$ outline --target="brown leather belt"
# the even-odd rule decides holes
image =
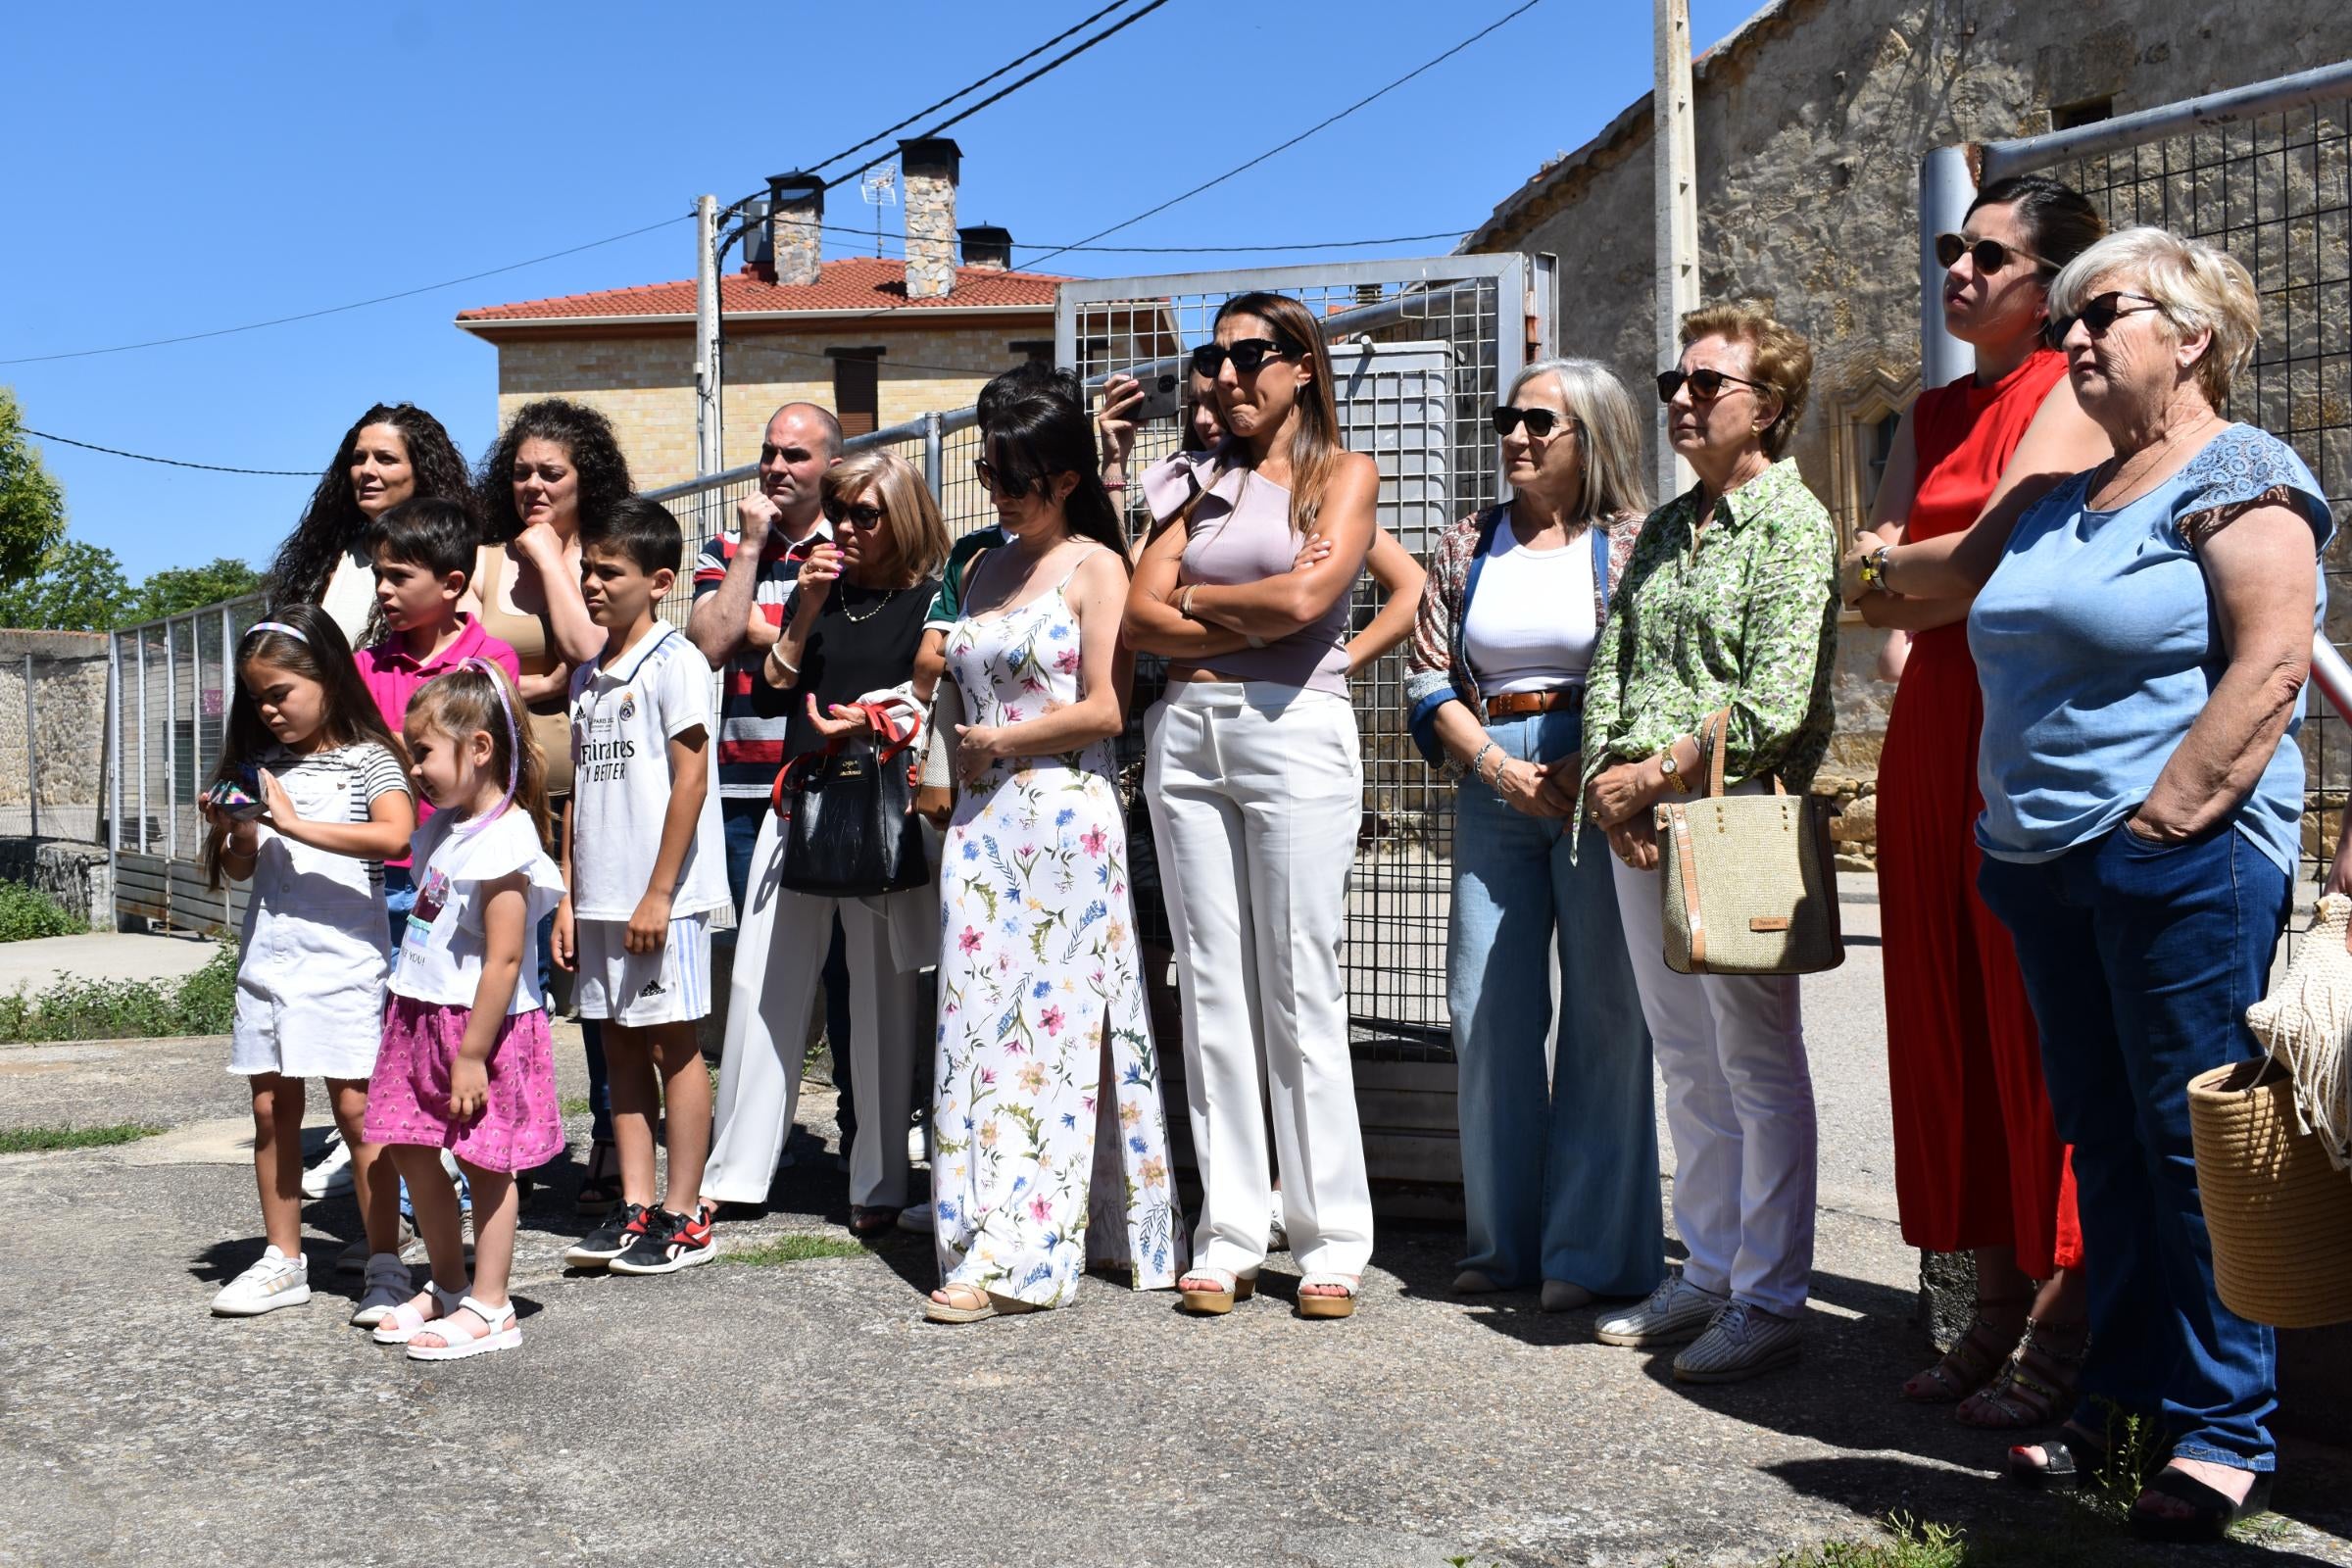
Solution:
[[[1584,700],[1584,687],[1572,686],[1534,692],[1503,694],[1486,699],[1485,710],[1488,720],[1581,708]]]

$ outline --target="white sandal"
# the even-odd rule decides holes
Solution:
[[[412,1336],[428,1324],[454,1313],[466,1298],[464,1291],[445,1291],[435,1283],[428,1283],[427,1295],[436,1309],[428,1316],[412,1300],[401,1302],[382,1318],[370,1333],[373,1343],[386,1346],[405,1346]]]
[[[1346,1318],[1353,1315],[1361,1277],[1328,1272],[1309,1272],[1302,1277],[1297,1298],[1298,1316],[1309,1318]],[[1343,1287],[1345,1294],[1309,1294],[1308,1287]]]
[[[1238,1301],[1247,1300],[1254,1296],[1256,1285],[1256,1274],[1242,1275],[1234,1271],[1195,1266],[1179,1276],[1178,1284],[1183,1309],[1197,1314],[1217,1315],[1229,1313]],[[1218,1282],[1218,1288],[1212,1291],[1184,1289],[1185,1281],[1209,1280]]]
[[[490,1307],[468,1295],[458,1303],[458,1309],[473,1313],[485,1326],[479,1331],[463,1330],[449,1314],[416,1331],[436,1334],[446,1342],[438,1347],[418,1345],[412,1339],[405,1349],[409,1358],[423,1361],[447,1361],[518,1348],[522,1341],[513,1300],[496,1308]]]

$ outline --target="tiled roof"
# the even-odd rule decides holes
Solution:
[[[846,258],[822,263],[819,279],[813,284],[784,285],[740,272],[720,279],[721,307],[725,314],[1006,307],[1052,308],[1063,276],[959,266],[951,295],[910,301],[906,294],[906,264],[901,259]],[[456,318],[460,325],[570,318],[631,317],[691,318],[695,312],[695,285],[691,278],[462,311]]]

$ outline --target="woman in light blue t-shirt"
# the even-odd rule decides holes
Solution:
[[[2276,1456],[2268,1423],[2276,1405],[2273,1334],[2221,1304],[2194,1175],[2185,1087],[2201,1071],[2259,1054],[2242,1015],[2260,994],[2285,916],[2303,806],[2302,689],[2326,599],[2318,558],[2333,531],[2317,480],[2291,447],[2218,411],[2257,339],[2260,307],[2246,270],[2217,248],[2143,226],[2099,241],[2060,273],[2050,288],[2051,326],[2081,406],[2112,438],[2114,458],[2060,484],[2007,527],[1989,527],[1849,558],[1847,585],[1928,595],[1978,590],[1967,624],[1984,695],[1980,891],[2016,937],[2060,1134],[2073,1146],[2087,1264],[2090,1331],[2076,1415],[2055,1441],[2011,1449],[2010,1473],[2026,1485],[2058,1490],[2098,1468],[2111,1406],[2141,1417],[2166,1438],[2170,1457],[2132,1508],[2133,1532],[2158,1539],[2208,1540],[2268,1504]]]

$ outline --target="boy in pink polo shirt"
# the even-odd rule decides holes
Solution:
[[[511,645],[485,635],[478,619],[458,610],[468,590],[479,539],[479,528],[461,503],[446,498],[416,496],[390,509],[376,521],[372,536],[377,607],[386,636],[355,654],[359,673],[395,736],[401,734],[410,700],[422,684],[469,658],[485,659],[519,679],[518,658]],[[383,864],[390,938],[394,951],[416,895],[408,855]],[[430,812],[430,806],[419,800],[419,825]]]

